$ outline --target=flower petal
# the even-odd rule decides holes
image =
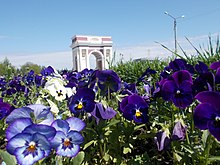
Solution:
[[[67,121],[59,119],[58,119],[54,121],[51,126],[55,128],[57,132],[58,131],[61,131],[65,133],[66,135],[69,130],[70,129],[69,124]]]
[[[14,151],[17,147],[18,148],[25,146],[26,142],[29,142],[31,139],[32,135],[27,133],[20,133],[10,139],[7,144],[6,149],[10,154],[14,155]]]
[[[85,122],[80,119],[75,117],[72,117],[65,120],[69,123],[70,129],[70,130],[79,131],[83,130],[85,128],[86,124]]]
[[[79,132],[75,131],[70,131],[68,134],[68,138],[71,138],[71,142],[74,144],[80,144],[84,142],[84,138]]]
[[[201,92],[194,97],[200,101],[200,102],[204,103],[208,103],[212,105],[220,112],[220,100],[219,102],[220,98],[220,92],[206,91],[202,91],[204,92]]]
[[[64,134],[65,133],[61,131],[57,131],[56,134],[53,139],[51,139],[50,143],[51,141],[51,146],[56,149],[58,146],[63,145],[62,142],[63,144],[63,139],[66,139],[68,137]]]
[[[219,126],[215,126],[214,121],[210,121],[209,123],[208,121],[208,128],[210,133],[219,141],[220,141],[220,127]]]
[[[211,69],[215,70],[220,67],[220,61],[216,62],[213,62],[210,66]]]
[[[178,85],[182,83],[182,82],[187,80],[192,83],[192,78],[190,74],[187,70],[180,70],[182,71],[177,71],[172,75],[174,76],[172,76],[174,80]]]
[[[21,119],[17,119],[10,124],[6,130],[6,136],[7,140],[10,140],[11,138],[19,133],[20,133],[28,126],[32,124],[33,124],[31,119],[29,118],[19,118]]]
[[[29,134],[39,133],[45,136],[49,139],[54,137],[56,133],[56,132],[55,128],[52,127],[47,125],[37,124],[34,124],[30,125],[23,130],[23,133],[31,133]]]
[[[200,104],[195,108],[193,116],[194,120],[194,122],[195,126],[202,130],[204,130],[208,128],[208,122],[212,120],[213,114],[217,113],[216,112],[215,108],[210,104],[206,103],[201,103],[203,104]]]
[[[56,154],[61,156],[74,157],[78,154],[80,150],[80,146],[78,145],[74,145],[73,143],[72,148],[65,148],[64,150],[61,144],[56,150]]]
[[[19,118],[31,118],[30,115],[31,111],[32,113],[33,111],[31,108],[27,107],[21,107],[23,108],[14,109],[9,115],[6,119],[6,123],[10,123],[15,120]]]
[[[163,86],[162,87],[162,93],[161,93],[164,100],[168,101],[169,100],[172,98],[177,89],[176,83],[173,81],[167,80],[169,81],[164,82]]]
[[[27,147],[23,147],[21,148],[16,148],[16,151],[15,149],[14,154],[16,157],[18,164],[25,165],[32,165],[39,160],[43,158],[44,158],[44,152],[39,149],[36,151],[37,153],[34,157],[33,154],[24,155],[23,153],[25,152],[26,148]]]

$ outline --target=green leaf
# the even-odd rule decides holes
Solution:
[[[112,121],[105,127],[111,127],[109,126],[115,125],[120,122],[120,120],[114,119],[110,120]]]
[[[123,154],[131,153],[131,149],[128,147],[124,147],[123,150]]]
[[[178,161],[179,163],[182,159],[182,157],[178,154],[174,152],[173,157],[174,155],[174,160]]]
[[[71,164],[77,165],[81,165],[84,159],[85,153],[82,151],[78,153],[78,155],[71,160]]]
[[[144,124],[140,124],[142,125],[135,126],[134,129],[135,130],[136,130],[146,125]]]
[[[93,140],[92,140],[90,141],[84,145],[83,151],[84,150],[97,141]]]
[[[208,130],[204,130],[202,136],[202,140],[204,148],[206,147],[206,142],[209,135],[209,131]]]
[[[2,150],[0,150],[0,156],[4,162],[8,165],[16,165],[16,161],[15,157],[11,155],[7,152]]]
[[[209,161],[220,161],[220,156],[213,156],[207,159],[211,160]]]
[[[107,163],[109,161],[110,157],[111,156],[107,153],[105,153],[105,156],[104,154],[103,158]]]

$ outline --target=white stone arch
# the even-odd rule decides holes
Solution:
[[[82,36],[77,35],[72,38],[72,46],[71,44],[73,59],[73,70],[81,71],[82,70],[86,68],[90,69],[90,62],[89,57],[92,55],[94,55],[96,59],[96,68],[101,70],[105,69],[109,69],[109,62],[111,61],[112,57],[112,40],[110,36]]]

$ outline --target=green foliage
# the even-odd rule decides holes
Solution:
[[[130,83],[132,83],[137,82],[138,78],[144,73],[147,68],[150,68],[156,70],[154,71],[159,71],[163,70],[166,65],[167,67],[168,62],[163,60],[155,59],[153,60],[149,60],[131,61],[125,62],[121,61],[114,66],[111,67],[111,69],[115,71],[123,81]]]
[[[37,74],[39,74],[41,72],[42,68],[40,65],[35,64],[31,62],[26,62],[25,64],[21,66],[20,71],[23,75],[28,73],[31,69],[32,70]]]
[[[6,57],[3,61],[3,62],[0,63],[0,76],[6,76],[7,80],[8,79],[14,76],[14,74],[15,76],[17,72],[15,67],[11,64],[7,58]]]

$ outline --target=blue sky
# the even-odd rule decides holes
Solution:
[[[167,1],[163,0],[108,0],[62,0],[0,0],[0,61],[6,57],[12,62],[12,64],[18,67],[28,61],[36,63],[40,65],[52,65],[57,68],[66,68],[71,69],[71,63],[72,57],[70,45],[71,43],[71,37],[77,34],[82,35],[112,36],[113,42],[113,48],[116,52],[124,54],[126,59],[146,56],[147,52],[151,52],[152,56],[156,56],[157,52],[156,49],[162,51],[154,42],[166,43],[169,47],[173,48],[173,19],[163,13],[166,11],[175,17],[185,15],[185,18],[177,19],[177,35],[179,43],[185,44],[184,37],[191,38],[193,42],[201,41],[206,44],[208,35],[217,36],[220,31],[220,23],[219,19],[220,13],[220,0],[186,0],[182,1],[172,0]],[[158,54],[162,54],[160,51]]]

